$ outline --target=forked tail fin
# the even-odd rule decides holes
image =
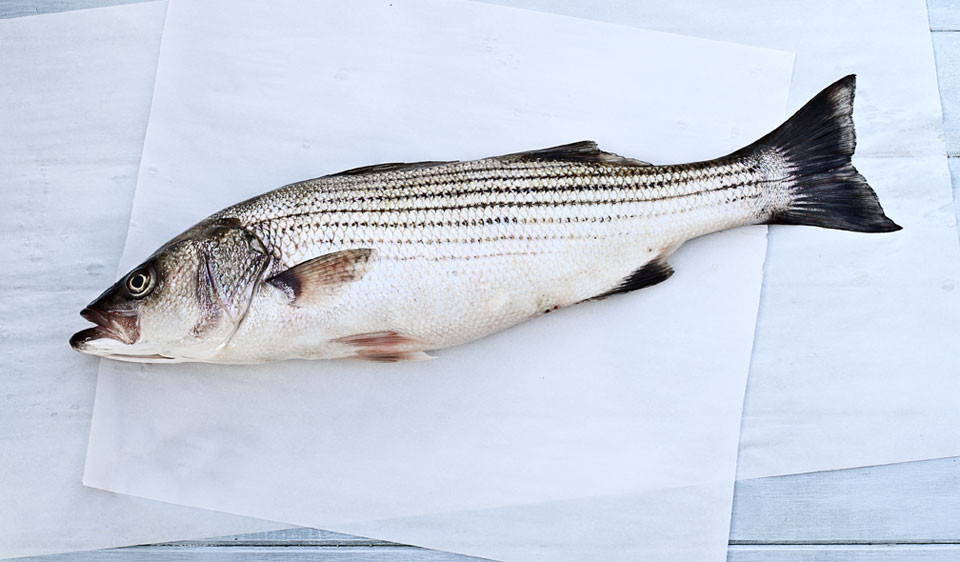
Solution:
[[[850,162],[856,143],[852,114],[856,76],[848,75],[824,89],[777,129],[733,155],[755,158],[767,171],[778,187],[768,194],[769,224],[809,225],[835,229],[865,232],[889,232],[902,229],[884,214],[876,194]]]

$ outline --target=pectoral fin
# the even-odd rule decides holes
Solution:
[[[300,307],[309,304],[315,304],[334,294],[344,286],[361,278],[368,270],[374,254],[374,249],[362,248],[339,251],[322,255],[292,267],[267,279],[267,283],[279,289],[289,297],[291,305]]]

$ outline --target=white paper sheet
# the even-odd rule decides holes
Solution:
[[[747,368],[764,242],[762,227],[700,239],[672,258],[678,273],[666,284],[636,294],[569,309],[476,343],[442,352],[436,362],[396,365],[292,362],[255,367],[103,365],[84,483],[110,490],[239,513],[270,513],[284,521],[483,555],[500,554],[492,541],[452,544],[428,530],[450,512],[511,509],[519,515],[486,519],[486,525],[526,530],[518,536],[554,547],[510,554],[518,559],[559,556],[564,526],[554,518],[542,518],[544,502],[583,501],[584,507],[626,494],[678,494],[655,513],[663,526],[644,526],[653,512],[591,508],[600,517],[620,517],[621,543],[660,557],[652,532],[673,528],[672,552],[719,558],[725,551],[743,377]],[[751,141],[782,121],[791,68],[789,54],[472,4],[405,2],[328,5],[307,14],[285,2],[239,11],[222,2],[174,3],[168,13],[152,112],[122,270],[135,263],[179,230],[222,206],[291,181],[378,161],[472,158],[593,137],[608,149],[662,163],[714,157]],[[693,517],[712,521],[708,528],[690,528]],[[679,501],[699,485],[696,501]],[[584,556],[583,545],[565,556]]]
[[[411,543],[431,545],[438,549],[482,553],[486,557],[498,560],[540,560],[552,562],[581,562],[585,560],[621,560],[628,561],[701,562],[726,560],[732,489],[726,481],[691,487],[654,490],[630,494],[566,500],[530,505],[509,506],[492,509],[436,514],[352,524],[349,530],[359,535],[402,536]]]
[[[511,0],[505,3],[668,31],[793,51],[798,54],[790,100],[793,108],[834,79],[851,72],[859,74],[855,116],[859,141],[854,163],[880,194],[885,211],[905,229],[891,236],[872,236],[790,227],[771,227],[760,311],[743,421],[738,479],[960,455],[960,353],[955,352],[960,335],[960,263],[950,180],[941,130],[941,108],[925,2],[892,0],[751,2],[733,0],[672,3],[603,3],[587,7],[572,1]]]
[[[0,21],[0,168],[2,172],[0,234],[5,242],[0,277],[0,513],[0,557],[23,556],[278,528],[276,524],[123,496],[83,487],[80,482],[93,402],[98,360],[72,351],[66,343],[77,321],[76,310],[112,280],[122,247],[122,231],[126,229],[149,107],[164,11],[163,4],[152,3],[114,9],[94,10]]]

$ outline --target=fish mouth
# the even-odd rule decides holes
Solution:
[[[121,361],[141,363],[176,363],[181,361],[176,358],[160,354],[139,355],[131,354],[110,354],[102,356],[111,359]]]
[[[92,342],[107,339],[111,339],[127,345],[135,343],[139,337],[139,323],[136,315],[113,312],[108,313],[95,308],[86,307],[79,313],[83,318],[97,325],[79,332],[70,337],[70,346],[77,351],[86,351]]]

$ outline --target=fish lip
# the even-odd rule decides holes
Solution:
[[[137,362],[162,363],[179,362],[175,357],[160,354],[139,355],[133,354],[109,354],[104,356],[107,358],[120,361]]]
[[[89,342],[100,339],[109,338],[128,345],[135,343],[139,336],[139,323],[136,314],[126,314],[122,312],[106,312],[88,305],[79,314],[85,319],[97,325],[79,332],[70,337],[70,345],[76,350],[83,350]]]
[[[85,349],[87,343],[91,341],[106,338],[116,339],[113,335],[108,332],[102,327],[98,325],[75,333],[70,339],[69,342],[71,346],[74,350],[81,351]]]

